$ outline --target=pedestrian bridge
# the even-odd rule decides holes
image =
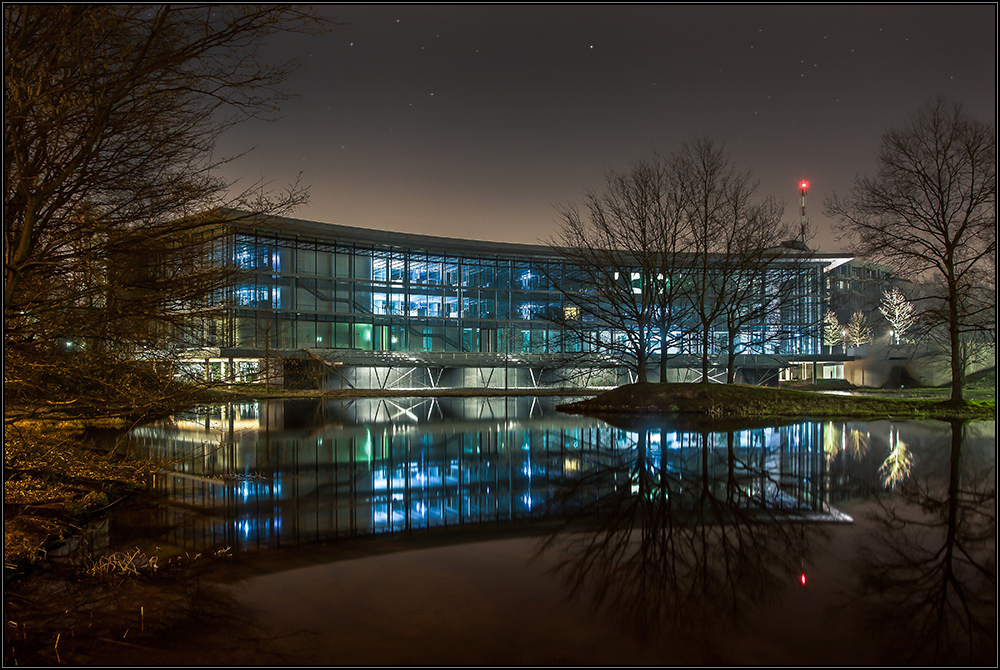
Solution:
[[[266,379],[272,385],[291,388],[412,388],[416,389],[469,387],[508,388],[539,388],[564,385],[581,386],[615,386],[636,381],[634,373],[619,356],[591,353],[533,353],[409,351],[380,351],[353,349],[315,349],[271,350],[240,348],[190,350],[180,358],[193,373],[204,378],[236,382]],[[855,357],[841,355],[739,354],[735,360],[738,382],[776,385],[782,372],[794,369],[804,378],[817,378],[818,365],[841,365]],[[687,354],[670,356],[667,362],[668,382],[696,382],[701,380],[701,356]],[[712,356],[710,363],[712,381],[726,381],[726,354]],[[659,381],[660,357],[655,353],[648,360],[648,373],[650,381]]]

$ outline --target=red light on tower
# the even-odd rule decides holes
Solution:
[[[806,197],[809,185],[808,180],[800,180],[801,208],[801,220],[800,224],[801,234],[801,240],[804,246],[806,238],[807,223],[806,212]]]

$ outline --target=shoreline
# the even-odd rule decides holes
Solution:
[[[789,411],[799,418],[918,419],[948,420],[939,412],[947,412],[957,420],[995,420],[995,393],[987,389],[968,394],[976,399],[963,410],[976,416],[954,416],[958,410],[946,406],[947,390],[939,390],[936,398],[909,399],[872,397],[864,392],[849,396],[794,390],[730,385],[634,384],[599,393],[594,389],[505,389],[351,390],[347,392],[289,391],[261,394],[243,388],[236,391],[215,389],[199,396],[194,404],[222,402],[239,398],[297,400],[348,400],[367,397],[503,397],[551,396],[589,399],[557,406],[558,410],[590,415],[628,430],[641,428],[644,421],[689,422],[723,431],[750,422],[777,423],[789,420]],[[44,551],[54,545],[42,541],[34,557],[5,569],[5,602],[17,606],[19,624],[7,625],[7,638],[19,641],[17,661],[44,660],[66,661],[68,657],[86,658],[96,650],[88,637],[91,633],[90,620],[68,615],[41,626],[34,616],[49,617],[36,608],[48,606],[41,594],[51,594],[84,610],[89,598],[103,599],[119,592],[124,599],[149,597],[145,614],[129,610],[128,621],[114,630],[104,629],[98,635],[117,646],[147,642],[136,631],[173,633],[174,624],[205,616],[198,606],[205,594],[201,589],[201,578],[223,564],[220,557],[175,556],[162,565],[161,569],[132,581],[127,574],[84,575],[86,565],[80,564],[67,572],[49,563]],[[101,515],[110,507],[126,500],[139,489],[115,478],[116,472],[95,467],[80,473],[87,481],[74,479],[78,474],[69,470],[58,474],[74,484],[71,498],[45,497],[50,509],[49,521],[60,527],[51,538],[66,542],[83,520]],[[90,507],[83,497],[85,483],[95,491],[116,492],[115,499]],[[62,443],[82,452],[86,451],[83,437]],[[40,632],[54,638],[36,646],[29,637]],[[51,447],[43,431],[35,444],[40,448]],[[138,475],[138,463],[121,462],[118,467],[136,468],[132,474]],[[736,412],[722,413],[720,407],[724,400]],[[55,655],[60,649],[57,635],[61,630],[63,659]],[[81,508],[71,512],[70,503],[78,502]],[[902,409],[908,409],[915,414],[907,417]],[[158,621],[150,615],[158,609]],[[475,539],[475,533],[461,539]]]
[[[682,418],[707,422],[726,420],[777,420],[803,417],[832,419],[836,418],[875,419],[883,418],[914,420],[995,420],[995,397],[965,401],[960,405],[952,405],[949,398],[897,398],[881,396],[829,394],[802,390],[741,385],[663,384],[646,382],[622,386],[590,399],[557,406],[558,411],[577,414],[634,417],[638,415],[663,418]]]
[[[287,390],[256,388],[210,389],[199,396],[198,404],[239,400],[348,400],[368,398],[440,397],[445,398],[551,397],[584,398],[574,402],[557,405],[556,410],[572,414],[633,416],[637,414],[692,419],[730,419],[781,420],[796,417],[872,419],[881,416],[900,419],[927,420],[995,420],[995,391],[969,389],[962,406],[951,405],[949,389],[904,389],[898,390],[828,387],[821,385],[793,388],[781,388],[728,384],[655,383],[645,382],[610,388],[589,388],[575,387],[503,389],[485,388]]]

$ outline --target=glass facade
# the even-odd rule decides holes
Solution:
[[[576,316],[580,309],[557,288],[587,290],[576,285],[575,271],[543,246],[493,244],[460,240],[400,235],[401,243],[388,242],[389,233],[371,230],[372,240],[364,240],[364,230],[301,222],[318,229],[329,228],[328,235],[294,235],[277,222],[273,227],[256,226],[251,233],[234,226],[229,238],[232,262],[245,273],[231,289],[225,322],[213,325],[215,345],[258,350],[354,350],[378,352],[462,352],[494,354],[555,354],[588,350],[600,353],[600,342],[612,343],[626,336],[593,320],[594,337],[572,337],[558,325],[559,318]],[[821,354],[818,328],[823,302],[823,262],[798,262],[773,268],[755,290],[760,299],[781,287],[794,286],[793,295],[738,334],[739,354]],[[683,324],[671,336],[670,354],[700,354],[701,337],[683,335]],[[721,322],[708,340],[713,354],[724,354],[729,335]],[[656,353],[658,333],[650,339]]]
[[[552,279],[562,274],[559,262],[536,259],[439,252],[426,249],[372,247],[359,244],[311,242],[237,233],[233,238],[233,261],[249,275],[247,280],[233,287],[232,311],[234,339],[228,346],[281,349],[351,349],[388,351],[497,352],[509,353],[562,351],[562,342],[544,315],[566,307],[563,295],[556,288]]]

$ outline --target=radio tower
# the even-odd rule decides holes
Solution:
[[[806,197],[809,186],[809,182],[806,180],[801,180],[799,186],[800,186],[801,200],[801,219],[800,223],[801,235],[801,241],[805,246],[806,238],[806,233],[808,224],[808,220],[806,214]]]

